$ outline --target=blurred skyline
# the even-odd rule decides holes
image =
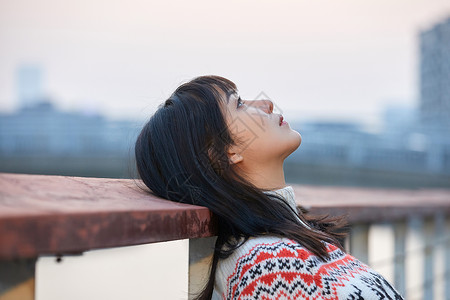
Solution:
[[[55,0],[25,1],[0,0],[0,111],[10,111],[18,108],[16,85],[16,73],[22,64],[38,65],[43,71],[43,94],[64,110],[95,110],[114,118],[147,118],[170,94],[179,84],[200,75],[215,74],[229,78],[237,84],[243,98],[251,98],[263,91],[276,103],[288,120],[322,118],[345,119],[376,122],[386,105],[417,106],[419,98],[418,69],[419,32],[450,16],[450,1],[439,0],[355,1],[241,1],[215,2],[198,0],[187,2],[177,1],[149,2],[133,0],[126,3],[118,1],[80,1],[60,2]]]

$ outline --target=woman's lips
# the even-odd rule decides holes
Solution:
[[[288,123],[285,121],[284,120],[283,116],[280,116],[279,126],[287,125]]]

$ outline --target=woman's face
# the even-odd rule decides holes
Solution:
[[[239,154],[246,163],[268,163],[272,161],[282,161],[294,151],[298,148],[301,143],[301,136],[297,131],[293,130],[287,122],[283,118],[281,114],[273,114],[273,103],[269,100],[242,100],[238,94],[234,93],[229,96],[228,101],[222,102],[225,119],[232,136],[238,145],[232,145],[230,152]]]

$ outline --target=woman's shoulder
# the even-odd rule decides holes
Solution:
[[[265,295],[270,299],[296,299],[300,298],[315,299],[329,299],[322,296],[326,294],[336,296],[340,299],[353,296],[362,295],[367,296],[363,299],[377,299],[376,294],[394,295],[393,299],[402,299],[384,278],[364,264],[334,245],[325,243],[329,256],[328,260],[322,260],[300,244],[290,239],[272,236],[251,237],[237,249],[226,259],[219,261],[216,277],[216,291],[220,294],[222,299],[255,299]]]

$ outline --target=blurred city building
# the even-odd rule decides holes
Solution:
[[[377,134],[367,132],[358,124],[326,122],[312,122],[301,124],[297,124],[293,127],[301,132],[303,140],[301,150],[294,152],[287,161],[314,165],[353,168],[423,174],[450,174],[450,136],[448,130],[435,134],[438,139],[431,138],[422,127],[411,124],[410,126],[385,123],[385,130]],[[392,110],[388,114],[392,116]]]
[[[450,17],[420,33],[420,101],[421,131],[427,137],[428,153],[428,167],[433,170],[437,171],[443,168],[448,172],[450,168],[449,162],[450,158],[449,142],[450,136]]]
[[[17,113],[0,115],[0,152],[2,156],[63,156],[67,157],[76,156],[121,156],[127,154],[129,146],[126,142],[133,122],[127,121],[110,121],[99,115],[84,115],[80,113],[58,111],[50,102],[43,100],[32,105],[21,108]]]
[[[450,17],[431,28],[420,33],[420,109],[423,125],[430,127],[450,127]]]

